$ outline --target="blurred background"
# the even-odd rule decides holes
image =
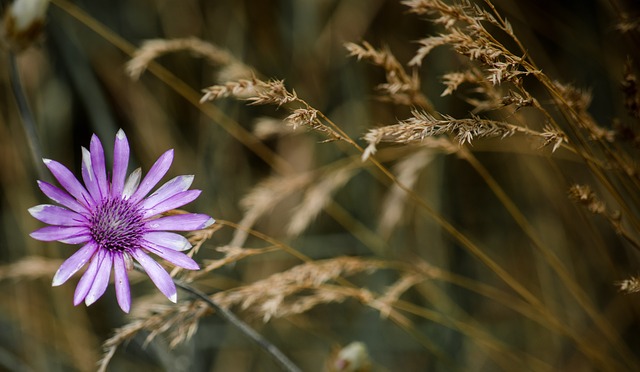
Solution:
[[[165,150],[175,148],[175,160],[166,178],[195,173],[194,187],[203,190],[199,200],[184,208],[235,223],[243,219],[242,199],[261,181],[278,172],[232,134],[243,128],[285,160],[298,175],[360,155],[341,143],[322,143],[323,137],[303,130],[265,134],[254,130],[270,119],[281,120],[288,112],[273,106],[247,106],[244,101],[224,100],[198,105],[148,71],[137,82],[127,76],[124,69],[132,51],[148,39],[196,37],[224,48],[264,78],[284,79],[287,87],[359,142],[369,128],[393,124],[409,116],[412,108],[377,100],[375,86],[384,82],[384,70],[349,57],[343,43],[367,41],[376,47],[388,47],[403,65],[415,55],[418,40],[441,31],[396,0],[271,0],[257,1],[205,0],[53,1],[48,8],[43,36],[29,48],[15,55],[17,69],[31,110],[43,156],[56,159],[80,175],[81,149],[95,132],[105,145],[109,165],[115,132],[122,127],[130,140],[133,165],[146,171]],[[426,153],[412,184],[418,194],[534,294],[589,347],[610,356],[612,370],[639,369],[639,296],[619,294],[614,283],[638,273],[638,253],[624,243],[604,220],[586,213],[566,198],[569,184],[593,182],[587,168],[576,158],[560,151],[556,157],[539,154],[535,146],[524,141],[477,140],[471,150],[518,206],[544,242],[564,263],[614,337],[604,342],[594,321],[536,250],[477,172],[457,155]],[[281,349],[305,371],[325,371],[339,348],[357,340],[367,345],[373,371],[601,370],[570,339],[481,294],[444,281],[429,282],[406,292],[402,299],[480,331],[468,332],[408,313],[410,332],[355,300],[319,306],[309,312],[263,324],[261,318],[236,309],[239,315]],[[102,356],[102,342],[131,320],[117,308],[113,287],[92,307],[71,305],[78,276],[60,288],[49,286],[59,263],[77,247],[33,240],[28,234],[42,225],[27,213],[28,207],[49,202],[36,186],[40,164],[34,161],[11,85],[10,51],[5,50],[1,65],[0,132],[0,285],[5,297],[0,303],[0,371],[92,371]],[[402,198],[399,216],[391,222],[384,219],[390,187],[360,167],[332,197],[348,213],[349,223],[322,212],[300,236],[289,236],[285,228],[300,197],[286,200],[253,228],[286,243],[315,260],[351,255],[406,262],[427,262],[448,272],[511,294],[509,287],[440,228],[430,216]],[[592,0],[519,2],[495,0],[498,11],[509,20],[528,52],[549,77],[591,92],[590,114],[604,127],[611,127],[615,120],[628,120],[619,86],[628,56],[639,66],[638,29],[623,34],[616,27],[624,15],[637,19],[639,9],[635,2]],[[161,335],[148,344],[144,331],[118,348],[108,370],[189,371],[270,371],[279,369],[265,354],[214,314],[203,318],[195,337],[173,349]],[[194,284],[208,294],[253,282],[300,263],[288,254],[260,255],[217,270]],[[444,48],[434,51],[419,68],[422,90],[439,112],[466,118],[472,108],[456,95],[442,97],[441,75],[465,67],[461,57]],[[200,90],[224,80],[224,71],[187,52],[177,52],[156,60],[199,98]],[[133,275],[132,301],[168,305],[146,278]],[[397,281],[398,272],[386,270],[353,278],[358,285],[380,291]],[[216,248],[228,244],[235,231],[225,226],[203,245],[195,260],[219,258]],[[386,158],[390,170],[408,154],[399,153]],[[259,239],[248,239],[246,247],[265,247]],[[486,348],[488,339],[499,341],[501,348]],[[179,301],[190,297],[180,291]]]

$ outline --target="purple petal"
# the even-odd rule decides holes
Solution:
[[[158,246],[170,249],[177,251],[183,251],[188,249],[192,247],[192,246],[186,238],[178,234],[173,233],[169,232],[159,231],[157,232],[148,232],[144,234],[143,239]]]
[[[38,185],[42,192],[48,197],[52,200],[76,212],[83,214],[88,212],[87,207],[79,203],[72,197],[66,192],[46,182],[42,181],[38,181]]]
[[[51,225],[66,226],[80,226],[88,222],[87,218],[80,214],[58,206],[52,205],[45,204],[41,205],[38,205],[28,209],[29,213],[35,218],[43,222]]]
[[[90,231],[87,230],[86,232],[81,234],[70,237],[69,238],[61,239],[59,241],[66,244],[74,244],[72,245],[79,244],[88,242],[93,239],[92,238]]]
[[[122,199],[128,199],[134,194],[137,189],[140,182],[141,176],[141,169],[137,168],[128,177],[123,190],[122,195]]]
[[[124,131],[121,129],[117,132],[114,147],[114,156],[111,189],[111,193],[112,197],[121,196],[123,192],[129,159],[130,151],[129,145]]]
[[[86,235],[88,232],[88,228],[84,226],[73,226],[69,227],[65,226],[46,226],[35,231],[30,234],[32,238],[43,241],[61,241],[83,235]]]
[[[89,261],[98,248],[94,242],[90,242],[81,248],[66,260],[63,263],[55,274],[52,282],[52,286],[58,286],[63,284]]]
[[[110,277],[113,260],[111,252],[107,251],[99,267],[93,283],[90,290],[85,298],[85,304],[88,306],[92,304],[99,298],[104,294],[109,283],[109,279]]]
[[[175,285],[172,279],[162,266],[160,265],[140,249],[136,249],[131,252],[133,257],[140,263],[156,286],[169,300],[175,303],[177,300],[177,293]]]
[[[87,189],[95,201],[98,201],[102,199],[102,195],[101,194],[96,180],[95,175],[91,161],[91,156],[90,152],[86,148],[82,147],[82,164],[81,171],[84,183]]]
[[[199,270],[198,264],[191,258],[185,254],[174,250],[165,248],[157,245],[150,242],[146,242],[142,244],[144,248],[162,258],[170,262],[176,266],[191,270]]]
[[[44,163],[65,190],[71,194],[77,201],[84,205],[88,206],[93,204],[93,199],[89,193],[81,184],[73,174],[63,165],[56,161],[48,159],[43,159]]]
[[[106,254],[106,250],[102,249],[98,249],[97,253],[93,255],[93,258],[92,258],[88,268],[79,281],[74,294],[74,304],[76,306],[84,300],[93,285],[99,267]]]
[[[167,182],[163,185],[157,190],[148,197],[143,200],[141,206],[145,209],[152,207],[161,202],[171,197],[180,192],[186,191],[191,185],[193,181],[194,177],[193,175],[182,175],[174,178]]]
[[[203,229],[213,224],[215,220],[207,215],[203,214],[183,214],[168,216],[148,221],[144,224],[148,231],[162,231],[166,230],[181,231],[187,231]]]
[[[168,171],[173,159],[173,150],[171,149],[164,153],[160,157],[151,168],[140,184],[139,188],[136,191],[131,197],[132,202],[137,202],[144,198]]]
[[[200,194],[202,190],[187,190],[179,193],[163,201],[148,209],[144,210],[143,214],[143,218],[147,218],[182,206],[191,202],[197,198]]]
[[[116,294],[117,300],[121,308],[124,312],[129,313],[131,303],[129,282],[127,272],[125,260],[123,255],[124,253],[119,254],[114,254],[114,263],[114,275]]]
[[[109,193],[106,172],[104,151],[101,143],[97,136],[94,134],[91,139],[90,146],[91,158],[91,162],[98,187],[100,191],[102,197],[106,197]]]

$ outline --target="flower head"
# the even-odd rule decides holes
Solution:
[[[147,254],[152,253],[179,267],[191,270],[200,269],[194,260],[181,252],[192,247],[182,235],[166,231],[187,231],[205,228],[215,222],[209,215],[191,213],[163,215],[163,213],[191,202],[199,196],[201,190],[188,190],[194,177],[189,175],[175,177],[147,196],[169,169],[173,159],[173,150],[166,151],[151,168],[145,177],[141,178],[141,170],[137,169],[126,178],[129,155],[129,144],[123,131],[119,129],[115,140],[113,168],[110,181],[107,176],[103,147],[96,135],[92,137],[89,150],[82,148],[82,175],[84,187],[65,166],[53,160],[43,159],[46,165],[63,188],[59,188],[44,181],[38,181],[38,185],[45,195],[61,206],[43,204],[28,209],[32,216],[49,225],[30,233],[33,238],[43,241],[58,241],[69,244],[85,244],[63,263],[53,278],[53,286],[61,285],[89,262],[88,268],[79,281],[74,296],[74,306],[84,301],[87,306],[95,302],[106,290],[113,268],[117,301],[124,312],[128,312],[130,308],[130,292],[127,271],[135,260],[141,265],[159,290],[173,302],[177,299],[176,287],[168,273]]]

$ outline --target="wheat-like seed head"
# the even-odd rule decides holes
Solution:
[[[229,52],[209,42],[204,41],[194,37],[189,38],[175,39],[159,39],[147,40],[143,44],[135,53],[133,57],[126,65],[126,70],[129,76],[136,81],[146,69],[151,62],[163,55],[180,51],[188,51],[197,56],[204,58],[211,64],[216,66],[220,66],[229,71],[234,71],[232,75],[236,77],[241,76],[245,77],[253,75],[250,68],[239,61]]]

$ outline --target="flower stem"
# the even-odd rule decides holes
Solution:
[[[182,289],[196,296],[205,302],[219,314],[222,318],[230,323],[253,341],[271,356],[274,360],[284,371],[295,372],[302,371],[280,350],[252,328],[233,314],[232,312],[220,306],[205,293],[182,282],[174,280],[175,284]]]

